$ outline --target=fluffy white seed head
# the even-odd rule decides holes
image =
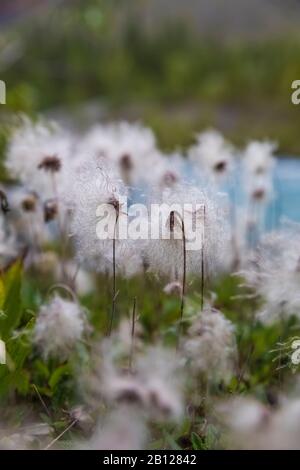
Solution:
[[[66,300],[56,295],[46,304],[41,306],[38,315],[34,330],[33,340],[35,344],[41,352],[44,358],[55,357],[63,361],[68,358],[76,345],[82,338],[85,330],[86,322],[85,315],[82,309],[77,303]]]
[[[55,172],[56,188],[55,192],[62,193],[71,158],[73,141],[72,137],[59,128],[55,123],[38,122],[33,124],[29,119],[24,118],[21,126],[16,129],[9,143],[6,158],[6,167],[10,175],[20,181],[31,190],[35,191],[45,199],[49,197],[53,197],[53,179],[42,163],[47,159],[55,159],[57,163]]]
[[[299,316],[300,308],[300,296],[299,292],[300,272],[300,241],[299,230],[296,225],[293,229],[271,234],[266,236],[259,247],[252,261],[247,268],[241,272],[245,279],[246,285],[253,290],[257,295],[263,299],[264,303],[258,314],[259,318],[264,321],[269,322],[275,321],[281,318],[288,317],[292,315]]]
[[[174,189],[165,190],[159,202],[163,204],[160,218],[151,219],[151,232],[160,235],[151,238],[145,249],[145,254],[150,270],[163,275],[174,281],[181,281],[184,261],[183,236],[186,241],[186,274],[202,275],[202,256],[204,264],[204,276],[211,274],[220,268],[224,259],[229,241],[229,228],[222,208],[218,207],[214,201],[205,192],[190,186],[179,186]],[[152,200],[157,203],[157,198]]]
[[[189,363],[192,370],[205,376],[214,381],[227,380],[231,378],[234,368],[234,362],[236,358],[236,354],[235,329],[233,324],[219,311],[208,306],[200,313],[195,318],[188,331],[188,335],[183,344],[183,353]]]
[[[76,447],[81,449],[106,450],[140,450],[145,448],[147,437],[147,429],[144,418],[135,412],[137,411],[127,406],[121,406],[112,411],[103,419],[99,422],[90,440],[85,443],[81,443]]]
[[[80,161],[81,155],[88,155],[88,159],[95,158],[102,158],[109,165],[113,168],[116,175],[124,181],[124,183],[130,186],[139,184],[147,179],[150,170],[155,167],[155,161],[159,160],[156,148],[156,143],[155,138],[151,130],[138,124],[132,124],[124,122],[105,125],[97,125],[90,129],[83,138],[78,148],[77,153]]]
[[[113,231],[116,223],[121,223],[123,215],[125,218],[121,204],[121,196],[126,194],[125,188],[122,184],[106,167],[102,159],[92,159],[90,162],[82,166],[75,178],[73,191],[69,195],[72,211],[71,234],[75,240],[79,262],[88,266],[98,271],[105,271],[110,270],[112,265],[113,233],[111,238],[104,239],[103,234],[98,233],[98,223],[104,215],[99,213],[99,208],[109,210],[109,220],[107,222]],[[123,240],[118,240],[116,230],[117,249],[119,250]],[[116,259],[117,263],[119,259],[117,255]]]
[[[243,161],[246,173],[250,176],[268,175],[274,166],[275,160],[273,155],[277,145],[274,143],[266,141],[266,142],[253,141],[248,144],[244,152],[244,159]]]
[[[101,358],[94,375],[90,381],[91,390],[96,398],[100,394],[109,404],[126,404],[144,412],[151,420],[172,421],[176,420],[181,416],[183,409],[181,388],[182,372],[173,352],[158,346],[149,347],[143,351],[135,350],[133,369],[128,369],[128,356],[123,356],[124,349],[120,343],[117,347],[110,342],[102,343],[102,351]],[[97,404],[97,398],[92,400]],[[127,346],[123,344],[127,352]]]
[[[248,449],[285,450],[300,449],[300,403],[299,399],[287,399],[283,400],[279,407],[274,409],[267,407],[256,400],[252,398],[243,398],[239,397],[222,404],[219,408],[219,413],[226,425],[230,441],[231,448]]]
[[[220,133],[214,130],[209,130],[197,135],[197,143],[189,149],[189,159],[197,165],[202,173],[212,178],[216,181],[227,174],[232,170],[234,161],[234,151],[230,144],[228,143]]]

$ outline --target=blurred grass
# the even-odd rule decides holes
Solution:
[[[50,277],[39,275],[33,271],[27,273],[22,279],[21,296],[17,299],[23,315],[16,320],[18,328],[6,343],[11,365],[1,369],[0,404],[13,405],[18,411],[26,403],[30,403],[30,407],[40,410],[41,406],[37,396],[37,389],[51,411],[51,417],[41,414],[42,422],[48,422],[58,433],[67,426],[65,411],[78,403],[78,370],[88,370],[91,347],[86,342],[78,343],[76,350],[68,362],[53,359],[46,361],[41,360],[30,340],[36,314],[39,308],[49,297],[49,285],[55,280]],[[293,318],[282,323],[263,325],[255,320],[258,302],[236,297],[243,292],[239,286],[241,280],[231,276],[224,276],[217,279],[208,287],[216,293],[215,304],[235,324],[238,350],[238,359],[235,373],[229,384],[222,383],[213,385],[211,392],[215,399],[231,396],[251,394],[270,406],[274,406],[279,395],[288,388],[293,379],[293,374],[286,357],[282,357],[281,365],[287,366],[278,371],[279,362],[272,351],[277,345],[279,338],[284,342],[299,331],[299,324]],[[117,283],[119,291],[115,321],[115,328],[124,317],[130,318],[134,296],[137,298],[137,310],[139,322],[143,327],[143,337],[146,344],[157,341],[167,345],[175,345],[177,338],[180,301],[165,294],[161,288],[163,281],[148,275],[127,280],[118,279]],[[154,440],[151,444],[151,448],[158,449],[163,448],[210,449],[223,446],[219,428],[214,426],[214,419],[202,403],[197,410],[193,420],[187,418],[177,426],[157,425],[152,428]],[[90,311],[89,318],[93,328],[92,338],[97,341],[107,330],[111,299],[112,283],[103,275],[99,275],[95,281],[102,295],[90,294],[80,298],[80,303]],[[189,287],[184,318],[183,331],[187,328],[190,317],[200,312],[200,302],[198,284],[194,281],[193,288]],[[10,279],[20,287],[19,276],[10,275]],[[204,430],[203,423],[209,415],[209,427]]]
[[[193,36],[187,23],[166,24],[154,34],[145,34],[143,25],[133,19],[121,22],[118,1],[88,0],[84,2],[76,1],[51,10],[43,16],[34,16],[1,33],[0,43],[3,47],[12,44],[19,50],[19,56],[5,67],[2,63],[2,78],[6,81],[8,89],[8,104],[5,111],[22,111],[32,114],[51,109],[64,109],[73,113],[77,108],[93,102],[96,109],[104,106],[106,119],[117,118],[139,119],[152,126],[157,133],[162,147],[168,149],[189,144],[195,132],[209,126],[216,126],[237,144],[242,144],[249,138],[269,138],[279,141],[281,152],[300,154],[297,121],[299,109],[291,103],[291,82],[300,77],[300,36],[273,37],[259,41],[236,40],[224,42]]]

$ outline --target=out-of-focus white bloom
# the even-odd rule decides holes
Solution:
[[[273,180],[273,169],[275,165],[275,159],[273,155],[276,145],[269,142],[261,142],[255,141],[249,143],[244,152],[242,163],[242,178],[245,195],[244,221],[245,221],[244,227],[246,228],[245,235],[247,241],[247,245],[252,248],[255,247],[260,240],[265,229],[266,216],[266,212],[268,205],[274,198],[275,194]]]
[[[237,398],[223,404],[219,408],[219,412],[228,428],[231,443],[230,448],[251,449],[285,450],[300,449],[300,399],[284,400],[278,409],[273,410],[250,398]]]
[[[146,448],[147,430],[144,419],[131,408],[126,406],[121,406],[113,411],[103,420],[99,422],[90,440],[86,443],[82,443],[76,447],[98,450],[140,450]]]
[[[293,448],[293,442],[296,448],[300,449],[300,399],[284,400],[280,409],[276,414],[273,419],[274,427],[278,432],[278,444],[280,447],[280,440],[283,434],[286,438],[288,434],[290,439],[284,439],[286,446],[292,446],[287,448]]]
[[[226,254],[226,248],[229,242],[229,227],[223,212],[206,193],[190,186],[179,186],[172,190],[165,190],[162,195],[162,208],[161,217],[151,221],[151,234],[159,234],[159,237],[150,239],[145,249],[145,254],[150,270],[167,276],[172,280],[181,280],[183,269],[183,241],[182,222],[184,222],[184,233],[186,241],[186,270],[187,274],[201,275],[202,263],[202,256],[204,265],[204,275],[212,274],[216,270],[221,267]],[[171,222],[173,212],[174,216],[174,228]]]
[[[235,329],[233,324],[219,311],[210,307],[206,307],[201,313],[196,316],[188,331],[188,335],[183,344],[183,354],[190,364],[191,369],[206,376],[210,380],[227,380],[231,378],[233,372],[236,355]]]
[[[129,355],[132,349],[134,353],[143,351],[143,336],[144,332],[140,322],[138,322],[138,312],[136,312],[135,317],[134,334],[134,338],[132,338],[132,319],[127,317],[123,318],[120,323],[116,332],[115,333],[117,340],[121,343],[123,348],[127,355]]]
[[[57,158],[61,167],[55,176],[56,182],[56,190],[60,194],[65,180],[68,173],[72,151],[72,138],[58,127],[55,123],[45,123],[41,121],[36,123],[31,122],[28,118],[24,118],[22,124],[14,133],[8,145],[6,160],[6,167],[12,177],[16,178],[24,184],[31,190],[35,191],[44,198],[53,197],[53,182],[48,173],[39,167],[45,158],[50,157]]]
[[[143,355],[138,356],[136,363],[136,374],[146,390],[146,396],[150,411],[163,419],[177,419],[182,415],[183,409],[183,403],[181,390],[182,384],[182,372],[179,367],[178,361],[172,351],[159,347],[151,347],[147,349]]]
[[[273,187],[273,183],[272,179],[270,175],[257,175],[254,177],[246,178],[245,185],[245,189],[247,193],[249,199],[252,204],[265,204],[272,199],[274,194]]]
[[[166,188],[175,188],[182,182],[183,164],[183,157],[179,154],[164,154],[158,151],[156,151],[151,154],[147,160],[143,162],[144,167],[143,176],[141,178],[141,182],[147,185],[150,190],[154,188],[157,192],[163,190]]]
[[[66,360],[76,345],[82,338],[86,325],[86,320],[84,311],[77,303],[63,299],[56,294],[49,303],[41,306],[38,315],[34,330],[33,340],[45,359],[52,357],[56,357],[61,360]]]
[[[86,295],[92,292],[95,287],[95,283],[90,273],[83,269],[79,269],[75,276],[74,285],[75,283],[74,288],[77,293],[81,296]],[[74,272],[74,265],[75,264],[71,263],[71,266],[66,268],[67,270],[67,276],[68,274],[68,269],[71,271],[70,274]]]
[[[18,429],[13,430],[4,428],[1,425],[0,440],[0,449],[13,450],[26,450],[31,449],[31,450],[43,448],[49,440],[49,436],[52,434],[53,430],[49,424],[45,423],[29,423],[24,425]]]
[[[165,286],[163,290],[164,292],[165,293],[169,295],[176,295],[180,297],[182,294],[182,285],[180,282],[176,281],[172,281]]]
[[[232,400],[220,407],[219,410],[232,430],[237,433],[254,432],[258,431],[262,426],[263,428],[270,418],[271,414],[267,407],[255,400],[250,398],[243,398],[239,397]]]
[[[155,163],[158,159],[157,155],[155,138],[151,130],[144,127],[138,124],[132,124],[125,122],[121,122],[107,125],[98,125],[89,130],[81,142],[77,151],[80,160],[80,155],[88,155],[90,159],[95,157],[103,159],[108,165],[112,166],[116,174],[129,186],[136,185],[141,182],[146,180],[149,173],[155,167]]]
[[[127,186],[139,187],[144,186],[161,188],[168,187],[172,187],[177,184],[180,180],[182,157],[178,155],[165,155],[158,150],[156,146],[156,140],[151,130],[138,124],[132,124],[125,122],[120,122],[107,125],[97,125],[90,129],[77,146],[76,153],[74,160],[76,167],[91,160],[93,158],[100,158],[108,164],[112,168],[117,177],[121,179]]]
[[[109,214],[110,219],[106,221],[113,230],[120,224],[123,216],[127,216],[123,211],[121,204],[121,197],[126,194],[125,188],[119,180],[115,178],[108,169],[104,167],[103,161],[98,159],[93,159],[88,164],[83,165],[74,182],[74,188],[73,192],[69,194],[69,199],[73,205],[72,212],[71,233],[75,240],[79,261],[82,266],[87,265],[99,271],[106,271],[112,264],[113,237],[114,233],[111,234],[111,238],[104,239],[103,234],[98,235],[97,231],[98,223],[105,214],[103,211],[102,217],[98,212],[100,207],[102,211],[110,209]],[[118,247],[123,241],[118,239],[116,229],[115,236]],[[118,263],[118,258],[116,255],[116,260]]]
[[[69,283],[74,289],[74,290],[79,296],[83,296],[88,294],[92,292],[95,287],[95,283],[91,273],[79,267],[74,261],[68,261],[63,265],[58,262],[55,266],[55,271],[54,273],[55,277],[58,281],[62,281],[66,278],[68,279]]]
[[[181,370],[173,353],[161,347],[149,347],[144,351],[140,351],[135,350],[134,363],[133,369],[128,370],[128,359],[126,364],[127,368],[122,368],[121,364],[125,362],[120,353],[124,352],[124,344],[119,344],[119,348],[111,342],[107,342],[102,345],[102,355],[100,366],[95,375],[89,381],[92,391],[96,396],[100,393],[109,403],[125,403],[143,410],[150,419],[167,420],[177,420],[181,415],[183,410],[182,406],[181,385]]]
[[[95,287],[94,279],[91,273],[81,268],[79,268],[75,262],[68,261],[62,265],[57,254],[52,251],[43,251],[45,252],[36,253],[32,258],[30,266],[43,275],[51,276],[58,282],[63,282],[68,281],[68,286],[69,284],[80,297],[91,293]]]
[[[129,240],[119,240],[117,245],[116,254],[116,261],[118,272],[123,278],[131,278],[135,276],[143,274],[145,270],[145,264],[143,254],[145,246],[147,242],[146,240]],[[111,272],[111,263],[109,268],[108,266],[107,272]]]
[[[15,187],[9,191],[10,209],[11,209],[8,215],[8,219],[12,226],[19,242],[24,242],[36,250],[44,243],[48,242],[51,238],[51,235],[47,227],[44,222],[44,216],[42,203],[37,193],[30,191],[23,187]]]
[[[51,276],[55,277],[57,269],[61,269],[59,265],[59,258],[57,254],[53,251],[45,251],[34,254],[31,260],[30,267],[37,271],[43,275]]]
[[[275,160],[273,154],[276,149],[277,145],[271,142],[264,142],[254,141],[249,143],[244,152],[244,157],[243,161],[246,173],[249,176],[267,175],[271,171],[274,166]]]
[[[241,272],[245,279],[246,284],[249,288],[254,289],[257,295],[262,297],[264,303],[258,315],[265,322],[275,321],[286,316],[294,315],[299,316],[300,308],[300,295],[299,291],[300,273],[300,241],[299,230],[296,226],[294,230],[289,230],[269,235],[265,237],[249,267]]]
[[[15,257],[16,256],[18,252],[18,248],[15,233],[13,232],[9,232],[7,229],[7,224],[3,217],[4,216],[0,216],[0,259],[7,258]]]
[[[223,403],[217,408],[219,416],[226,426],[229,437],[229,444],[230,448],[253,449],[264,449],[268,448],[267,443],[270,437],[270,432],[272,428],[272,411],[268,408],[254,399],[250,398],[244,398],[238,397]]]
[[[188,155],[190,160],[199,166],[200,171],[216,180],[229,173],[232,169],[233,165],[234,151],[232,147],[224,138],[220,133],[214,130],[209,130],[197,135],[197,143],[189,149]]]

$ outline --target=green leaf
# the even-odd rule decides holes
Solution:
[[[43,380],[44,379],[48,380],[50,375],[50,372],[47,365],[39,359],[37,359],[34,363],[34,368],[38,376],[39,377]]]
[[[18,370],[20,371],[16,371],[12,374],[11,379],[12,384],[20,394],[24,396],[28,393],[30,386],[30,377],[27,371],[23,370]]]
[[[58,384],[64,375],[70,375],[71,372],[70,367],[68,364],[66,364],[59,367],[53,372],[49,381],[49,385],[52,390],[56,388],[57,384]]]
[[[206,437],[206,444],[209,449],[211,449],[215,448],[217,442],[220,436],[220,434],[217,428],[214,426],[210,424],[207,426]]]
[[[0,309],[2,309],[4,304],[5,298],[5,290],[4,283],[2,278],[0,278]]]
[[[182,449],[176,441],[172,435],[165,431],[164,436],[168,444],[171,448],[173,450],[180,450]]]
[[[191,439],[193,450],[203,450],[206,448],[205,445],[199,435],[194,432],[192,432],[191,437]]]
[[[2,299],[2,309],[4,314],[0,316],[0,337],[5,340],[10,336],[12,331],[18,326],[21,319],[22,312],[21,299],[22,264],[20,261],[17,261],[10,269],[0,280],[0,304]],[[4,292],[4,298],[2,297]],[[2,282],[2,289],[1,287]]]

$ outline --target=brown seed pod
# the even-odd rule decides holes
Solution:
[[[21,206],[24,212],[33,212],[36,210],[36,206],[38,198],[37,194],[34,192],[30,192],[24,197],[21,203]]]
[[[53,220],[57,217],[58,209],[57,201],[54,199],[50,199],[44,202],[44,221],[47,223]]]
[[[40,164],[38,165],[38,169],[42,169],[47,172],[56,172],[60,171],[61,167],[61,162],[57,155],[51,155],[53,156],[48,156],[44,157]]]
[[[2,190],[0,190],[0,201],[1,209],[4,214],[7,214],[10,210],[7,197],[4,191]]]

